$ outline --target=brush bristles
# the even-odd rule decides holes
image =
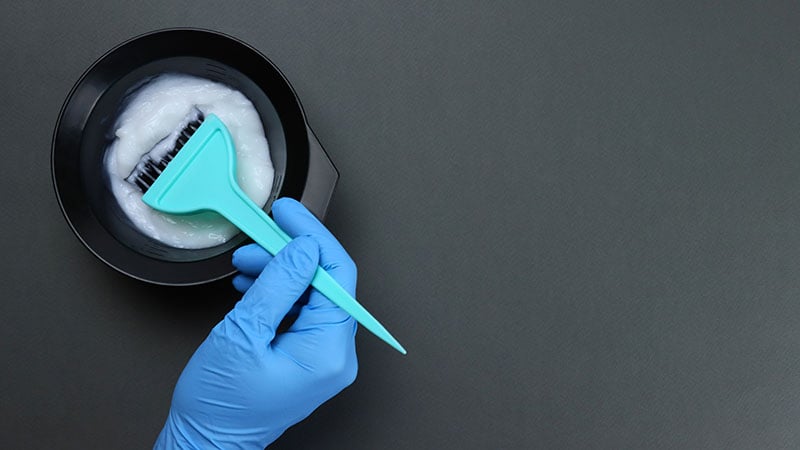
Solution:
[[[161,158],[157,160],[153,159],[152,155],[152,151],[145,154],[126,180],[135,185],[144,193],[151,187],[161,173],[174,158],[200,126],[204,119],[204,115],[200,112],[196,119],[189,122],[181,131],[171,149]]]

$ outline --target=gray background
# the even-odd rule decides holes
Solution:
[[[143,448],[152,444],[165,418],[175,380],[195,348],[238,297],[226,281],[205,289],[164,289],[129,280],[98,262],[72,235],[59,211],[49,179],[49,143],[60,105],[83,70],[110,47],[136,34],[169,26],[199,26],[234,34],[267,54],[294,84],[315,130],[343,175],[327,222],[360,264],[359,297],[410,350],[403,358],[363,330],[358,335],[360,370],[357,382],[275,443],[275,449],[690,448],[800,448],[800,234],[800,11],[789,3],[548,1],[544,2],[350,2],[88,1],[78,2],[4,1],[0,17],[2,176],[0,334],[0,446],[7,448]]]

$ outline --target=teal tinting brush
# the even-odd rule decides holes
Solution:
[[[219,213],[273,255],[279,252],[291,239],[272,219],[241,190],[236,181],[236,156],[232,138],[222,121],[211,113],[204,118],[201,113],[183,129],[174,147],[158,162],[146,156],[127,180],[137,185],[145,193],[142,200],[152,208],[169,214],[189,214],[212,210]],[[349,314],[367,329],[403,354],[407,351],[382,325],[323,269],[318,267],[312,280],[311,285]]]

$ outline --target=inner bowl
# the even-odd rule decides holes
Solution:
[[[124,213],[110,189],[103,161],[106,150],[114,139],[114,126],[128,95],[156,76],[166,73],[183,73],[222,83],[241,92],[252,102],[260,117],[270,149],[270,156],[275,172],[271,194],[264,209],[268,211],[274,198],[285,196],[300,199],[307,176],[309,147],[307,127],[300,104],[288,82],[269,60],[247,44],[220,33],[193,29],[174,29],[155,32],[132,39],[111,50],[88,69],[74,87],[63,106],[54,135],[52,153],[53,179],[60,205],[74,232],[97,257],[116,269],[132,277],[159,284],[178,285],[199,284],[222,278],[234,272],[231,262],[231,253],[248,238],[241,233],[220,245],[203,249],[179,249],[164,244],[139,232]]]

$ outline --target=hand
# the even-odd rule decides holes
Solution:
[[[168,419],[155,445],[157,449],[218,448],[262,449],[277,438],[289,427],[305,418],[319,406],[353,382],[357,372],[355,345],[356,321],[309,285],[318,264],[330,273],[351,295],[355,295],[356,277],[355,265],[343,248],[325,227],[299,203],[290,199],[279,199],[271,207],[277,224],[294,239],[274,257],[255,244],[242,247],[234,253],[233,264],[242,272],[234,280],[234,286],[245,295],[214,329],[193,355],[180,377],[174,392]],[[278,325],[306,291],[307,302],[299,306],[297,318],[285,333],[276,333]]]

